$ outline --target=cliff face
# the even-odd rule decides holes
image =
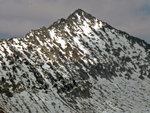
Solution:
[[[0,43],[0,110],[10,113],[72,113],[83,113],[120,112],[141,112],[145,113],[150,111],[150,67],[150,45],[145,42],[126,33],[116,29],[80,9],[78,9],[66,19],[61,19],[55,22],[48,28],[43,27],[37,30],[33,30],[27,34],[24,38],[12,38],[8,40],[1,40]]]

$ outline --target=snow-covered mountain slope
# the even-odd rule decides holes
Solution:
[[[33,30],[27,34],[24,38],[13,38],[6,40],[1,40],[0,44],[0,112],[11,113],[124,113],[122,112],[131,113],[150,113],[150,44],[148,44],[142,40],[134,37],[126,33],[116,29],[80,9],[78,9],[66,19],[61,19],[53,23],[49,28],[43,27],[37,30]]]

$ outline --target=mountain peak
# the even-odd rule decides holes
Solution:
[[[87,13],[85,11],[81,9],[78,9],[74,11],[73,14],[77,14],[82,15],[83,13]]]
[[[74,11],[68,18],[76,17],[80,16],[79,17],[83,18],[84,17],[92,19],[90,18],[96,18],[94,17],[90,14],[81,9],[78,9]]]
[[[0,41],[0,95],[0,110],[12,113],[20,113],[24,112],[29,113],[52,113],[56,112],[60,113],[64,112],[71,113],[92,112],[96,113],[103,112],[137,112],[145,113],[150,110],[148,103],[150,103],[150,83],[150,46],[137,38],[135,38],[108,25],[107,25],[81,9],[78,9],[66,19],[60,19],[52,24],[49,28],[43,27],[37,30],[33,30],[26,35],[23,39],[12,38],[7,41],[4,40]],[[136,109],[140,107],[140,109]]]
[[[78,9],[76,10],[71,14],[66,18],[68,19],[62,19],[64,18],[60,19],[59,19],[55,22],[48,28],[52,29],[50,28],[55,27],[57,29],[61,28],[67,24],[72,24],[69,26],[75,26],[73,24],[74,22],[81,25],[84,25],[87,20],[88,22],[86,23],[90,25],[89,26],[92,24],[97,24],[95,22],[99,21],[99,20],[95,18],[95,17],[81,9]],[[102,21],[101,24],[102,26]]]

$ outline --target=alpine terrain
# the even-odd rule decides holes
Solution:
[[[31,30],[31,32],[27,33],[24,38],[11,38],[7,40],[5,39],[0,40],[0,113],[150,113],[150,45],[144,41],[135,37],[131,36],[127,33],[116,29],[104,22],[95,18],[91,15],[80,9],[78,9],[66,19],[60,19],[47,28],[45,27],[35,30]]]

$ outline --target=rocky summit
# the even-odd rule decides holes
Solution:
[[[0,40],[0,113],[125,113],[150,113],[150,44],[138,38],[131,36],[127,33],[114,28],[105,22],[99,20],[91,15],[80,9],[78,9],[66,19],[60,19],[47,28],[45,27],[35,30],[31,30],[31,32],[27,33],[24,38],[11,38],[7,40],[5,39]]]

